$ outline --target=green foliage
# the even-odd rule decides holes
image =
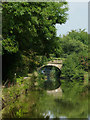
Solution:
[[[32,72],[39,67],[47,62],[48,60],[46,56],[40,56],[35,53],[36,52],[29,52],[31,51],[26,52],[26,51],[22,54],[20,53],[12,55],[9,54],[3,58],[3,84],[7,78],[10,82],[14,82],[13,81],[16,73],[16,77],[23,76],[27,76],[28,73]],[[6,60],[7,58],[7,62]]]
[[[16,78],[16,83],[20,85],[21,85],[23,81],[23,77],[18,77],[20,78]]]
[[[85,32],[85,29],[81,30],[82,29],[77,30],[79,31],[73,30],[71,32],[70,31],[68,35],[70,38],[78,40],[87,45],[88,45],[88,34],[89,33]]]
[[[74,53],[73,55],[68,56],[64,63],[63,62],[62,73],[66,80],[71,80],[71,81],[75,80],[78,81],[82,81],[84,77],[84,72],[80,65],[78,56]]]
[[[44,89],[44,83],[47,78],[47,77],[42,74],[38,74],[37,78],[36,79],[36,85],[37,89]]]
[[[17,42],[13,39],[9,38],[7,38],[3,40],[2,45],[3,47],[4,45],[5,50],[9,52],[10,53],[16,53],[18,50],[18,46]]]
[[[61,24],[66,22],[67,18],[67,13],[66,13],[68,9],[67,6],[67,2],[58,3],[50,2],[49,3],[47,2],[41,3],[43,2],[24,2],[20,3],[18,2],[16,3],[11,2],[7,3],[3,3],[3,8],[2,15],[3,23],[2,21],[3,26],[3,30],[2,33],[4,41],[3,48],[3,50],[7,50],[8,52],[8,48],[9,48],[11,52],[18,52],[14,50],[14,51],[11,50],[13,46],[13,45],[11,46],[12,43],[11,38],[14,38],[16,46],[16,48],[17,48],[21,51],[30,49],[39,53],[40,54],[47,54],[51,53],[54,49],[56,45],[56,31],[55,24],[57,23]],[[11,42],[7,44],[7,38],[11,39],[8,41]],[[5,54],[5,51],[4,52]]]
[[[16,85],[9,88],[8,89],[6,88],[3,89],[3,97],[2,97],[4,101],[5,108],[3,109],[2,116],[3,120],[5,118],[13,118],[11,119],[20,118],[24,118],[28,117],[28,113],[30,116],[32,108],[35,104],[37,102],[38,102],[39,97],[37,96],[41,95],[34,92],[34,94],[32,90],[32,93],[30,90],[30,94],[25,94],[25,89],[23,88],[25,84],[22,83],[21,85],[16,84]],[[27,79],[25,79],[26,82],[29,82],[30,80],[30,79],[27,81]],[[26,88],[28,88],[30,84],[28,84],[28,87]]]
[[[30,81],[29,79],[25,79],[21,77],[15,79],[16,83],[14,86],[12,85],[7,88],[4,88],[3,91],[3,96],[4,94],[3,99],[5,100],[7,105],[8,105],[12,103],[16,101],[14,100],[17,100],[18,96],[19,97],[23,94],[25,94],[26,89],[29,89]]]
[[[3,77],[4,80],[8,79],[12,79],[13,78],[15,73],[17,74],[17,78],[19,76],[25,75],[29,72],[32,72],[37,67],[41,65],[45,62],[47,61],[47,56],[49,59],[50,55],[49,54],[53,53],[55,50],[57,55],[58,53],[59,55],[61,50],[59,48],[58,43],[58,39],[56,36],[56,31],[55,24],[57,23],[61,24],[66,22],[67,18],[67,13],[66,13],[68,10],[67,2],[59,2],[61,3],[50,2],[6,2],[1,5],[3,6],[2,15],[2,33],[3,39],[2,43],[3,57],[3,74],[4,72]],[[58,45],[58,50],[57,48]],[[19,53],[19,57],[18,55]]]
[[[29,52],[27,56],[29,57],[29,69],[31,72],[36,69],[36,68],[41,66],[47,62],[48,60],[46,56],[41,56],[36,53],[36,52],[30,52],[30,54]]]
[[[29,71],[29,64],[30,60],[29,60],[28,56],[26,56],[23,54],[17,53],[19,54],[13,54],[11,55],[9,54],[5,56],[3,56],[3,84],[7,79],[11,82],[13,82],[13,81],[15,77],[15,73],[16,75],[16,77],[23,76],[27,76],[27,74]]]
[[[63,80],[61,80],[61,87],[63,91],[63,97],[68,98],[66,99],[71,99],[72,98],[74,102],[74,98],[78,98],[76,97],[81,96],[84,94],[84,91],[86,96],[88,95],[87,91],[88,93],[88,89],[87,85],[85,85],[82,83],[76,81],[70,82]]]
[[[8,107],[4,108],[2,116],[4,120],[5,117],[12,119],[19,118],[37,118],[38,115],[38,118],[42,118],[42,119],[46,117],[50,117],[50,115],[53,115],[55,119],[57,117],[59,118],[61,116],[67,116],[67,118],[82,118],[82,119],[87,117],[88,111],[88,98],[86,97],[82,97],[81,95],[81,97],[77,95],[72,97],[70,97],[68,92],[67,92],[67,96],[65,96],[61,98],[60,95],[57,99],[56,96],[49,95],[44,92],[40,91],[30,91],[30,94],[27,94],[27,96],[22,95],[19,99],[15,101],[15,99],[13,104],[12,100],[10,105],[10,102]],[[52,112],[50,113],[52,114],[48,114],[48,111]],[[70,91],[73,91],[73,88],[71,88]],[[68,91],[68,87],[65,89]],[[76,89],[77,91],[79,90],[77,89]],[[60,111],[61,109],[61,113]],[[74,88],[74,85],[73,86]],[[4,94],[5,96],[5,93]]]
[[[82,51],[88,51],[88,36],[87,32],[84,31],[86,30],[82,30],[76,31],[77,30],[73,30],[70,32],[65,36],[65,35],[61,38],[60,39],[60,43],[62,47],[63,52],[62,55],[64,56],[63,54],[67,55],[66,56],[72,54],[74,52],[78,53],[77,54]]]
[[[85,52],[80,52],[78,56],[79,56],[79,62],[82,67],[82,69],[85,69],[83,70],[88,71],[88,69],[89,65],[88,67],[89,61],[89,57],[87,51],[83,51]]]
[[[20,118],[24,115],[21,113],[23,113],[21,109],[18,109],[20,110],[16,112],[16,116],[19,118]]]
[[[63,50],[59,39],[61,39],[57,37],[57,44],[54,50],[54,53],[55,57],[59,57],[63,54]]]
[[[83,118],[87,116],[88,106],[88,101],[87,96],[83,97],[79,95],[81,94],[84,88],[85,91],[84,85],[79,83],[75,81],[71,82],[70,81],[68,85],[68,81],[62,81],[62,83],[61,87],[63,90],[63,97],[61,98],[60,96],[58,97],[46,94],[46,92],[42,91],[35,91],[35,88],[34,91],[31,91],[31,88],[30,90],[26,95],[25,92],[27,88],[29,90],[29,89],[32,83],[31,84],[32,77],[28,79],[29,78],[25,79],[21,77],[17,78],[16,77],[16,82],[17,81],[15,85],[8,88],[4,88],[3,91],[3,98],[2,96],[4,103],[5,107],[2,112],[2,115],[3,119],[6,118],[11,118],[9,119],[18,118],[37,118],[37,116],[41,118],[45,117],[47,115],[47,111],[51,111],[51,112],[55,117],[59,117],[63,115],[67,116],[67,118],[74,118],[76,117]],[[37,79],[37,74],[35,71],[33,78],[35,80],[36,77]],[[64,105],[67,108],[65,109],[64,110]],[[61,112],[58,111],[62,110],[61,111]],[[81,100],[82,98],[82,102]],[[78,109],[78,113],[77,111]],[[26,86],[28,87],[25,87]],[[43,114],[44,113],[46,114]]]
[[[28,56],[26,56],[22,54],[20,58],[16,63],[16,70],[17,76],[20,76],[25,75],[23,76],[27,75],[27,74],[29,71],[29,64],[30,60],[29,60]],[[21,73],[21,74],[20,75],[20,73]]]

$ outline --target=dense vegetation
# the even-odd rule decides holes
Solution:
[[[62,71],[63,71],[66,78],[70,80],[71,79],[76,79],[76,80],[80,79],[80,74],[83,78],[84,71],[88,72],[88,36],[87,32],[84,31],[86,30],[80,30],[78,31],[74,30],[70,32],[68,32],[70,33],[65,36],[62,37],[64,38],[60,38],[60,41],[62,45],[63,52],[62,57],[64,54],[64,57],[67,57],[64,64],[62,65],[64,66]],[[82,72],[82,76],[81,74]]]
[[[64,94],[64,99],[68,99],[67,101],[59,100],[54,101],[49,97],[50,101],[56,105],[57,107],[59,102],[62,109],[62,104],[67,104],[68,100],[71,106],[69,114],[74,107],[76,111],[77,109],[76,104],[77,106],[77,100],[73,101],[73,97],[75,97],[79,94],[85,96],[87,95],[87,89],[90,88],[88,82],[88,66],[89,68],[88,62],[89,58],[88,57],[88,33],[84,29],[74,30],[70,31],[67,35],[63,35],[63,37],[59,36],[58,38],[56,35],[56,30],[55,26],[57,23],[62,24],[67,21],[68,2],[64,2],[56,3],[52,2],[46,3],[48,2],[27,2],[17,3],[10,2],[8,3],[3,3],[2,20],[3,18],[2,27],[3,27],[2,31],[3,39],[2,43],[3,71],[3,84],[5,88],[3,90],[3,107],[6,107],[5,110],[9,107],[9,111],[4,113],[3,116],[7,116],[11,118],[17,117],[18,118],[25,117],[24,114],[25,112],[29,114],[38,101],[41,102],[44,97],[40,98],[38,97],[42,96],[43,91],[41,91],[43,86],[43,79],[42,81],[43,76],[39,75],[36,71],[38,67],[42,66],[46,62],[50,60],[55,58],[63,60],[63,64],[61,72],[61,87]],[[79,105],[80,113],[75,112],[81,116],[82,107]],[[68,116],[73,118],[72,113]],[[87,110],[87,106],[85,104],[85,110]],[[34,94],[32,90],[36,90]],[[37,93],[37,90],[42,93]],[[72,97],[72,99],[70,102],[70,97]],[[42,105],[41,108],[42,112],[45,107],[42,110]],[[38,109],[39,102],[37,106]],[[83,107],[84,109],[84,104]],[[68,112],[68,107],[67,110]],[[53,112],[54,114],[54,109]],[[59,117],[59,112],[58,115]]]
[[[56,36],[56,31],[55,24],[57,23],[61,24],[66,22],[67,18],[67,13],[66,13],[68,9],[67,6],[67,2],[57,3],[52,3],[54,2],[49,3],[45,2],[43,3],[39,2],[35,3],[31,2],[29,3],[3,3],[3,10],[2,15],[3,23],[2,21],[3,27],[3,32],[2,30],[3,37],[3,41],[2,45],[3,49],[3,80],[6,81],[7,79],[12,79],[12,75],[13,77],[15,72],[18,76],[18,74],[23,75],[26,73],[30,72],[37,66],[39,66],[40,62],[41,64],[43,60],[46,56],[47,58],[51,55],[49,54],[52,53],[57,50],[56,49],[58,46],[58,39]],[[43,58],[39,57],[42,56],[43,56]],[[42,59],[41,61],[39,60]]]

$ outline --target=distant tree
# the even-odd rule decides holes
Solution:
[[[86,32],[83,30],[75,31],[77,30],[73,30],[67,34],[65,37],[65,35],[61,38],[60,36],[60,43],[62,47],[63,51],[64,54],[68,54],[68,55],[74,52],[78,53],[82,51],[87,51],[88,49],[88,44],[87,46],[88,42],[88,36],[87,32]]]
[[[80,28],[77,32],[77,30],[72,30],[71,33],[70,31],[68,35],[70,38],[78,40],[87,45],[88,45],[88,34],[89,33],[85,32],[85,29],[81,30]]]

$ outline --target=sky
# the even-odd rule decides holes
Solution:
[[[69,31],[77,29],[76,30],[82,29],[86,29],[87,33],[88,31],[88,1],[86,0],[86,3],[85,0],[80,0],[85,2],[71,2],[67,3],[69,4],[69,11],[66,13],[70,14],[68,15],[68,19],[66,23],[61,25],[57,24],[56,23],[57,35],[58,37],[61,33],[61,37],[64,33],[66,35]],[[71,0],[66,0],[69,1],[73,1]]]
[[[65,0],[68,2],[89,2],[90,0]]]

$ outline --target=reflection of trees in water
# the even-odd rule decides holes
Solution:
[[[45,114],[45,116],[48,116],[48,111],[50,111],[52,117],[53,114],[54,118],[60,118],[60,116],[66,116],[68,118],[86,118],[88,113],[88,99],[86,98],[82,98],[82,102],[81,99],[79,97],[74,99],[74,102],[73,99],[69,100],[67,100],[67,98],[62,99],[58,98],[54,98],[56,97],[49,95],[51,96],[46,96],[48,95],[44,96],[41,98],[40,99],[38,103],[37,104],[36,108],[40,108],[38,109],[38,113],[42,114],[41,115]]]
[[[81,97],[82,98],[78,97],[79,98],[75,97],[73,101],[73,99],[69,100],[66,98],[55,98],[57,97],[50,95],[46,95],[48,94],[44,91],[30,91],[30,92],[26,97],[24,96],[21,97],[21,99],[19,99],[19,101],[10,105],[9,108],[12,108],[10,109],[9,110],[7,106],[7,109],[3,112],[6,112],[2,115],[4,115],[4,117],[16,118],[20,117],[16,114],[13,117],[12,113],[15,113],[19,112],[19,110],[21,110],[20,115],[21,118],[45,118],[43,117],[50,118],[48,117],[53,116],[55,118],[59,118],[63,116],[65,116],[67,118],[86,118],[88,113],[88,99],[84,97],[85,98]],[[13,109],[12,107],[13,104]]]
[[[44,88],[47,89],[55,89],[59,87],[60,85],[60,70],[58,68],[51,66],[44,66],[44,67],[40,69],[40,73],[44,75],[45,80],[43,81],[45,81],[44,84]],[[47,80],[46,78],[47,76]]]

